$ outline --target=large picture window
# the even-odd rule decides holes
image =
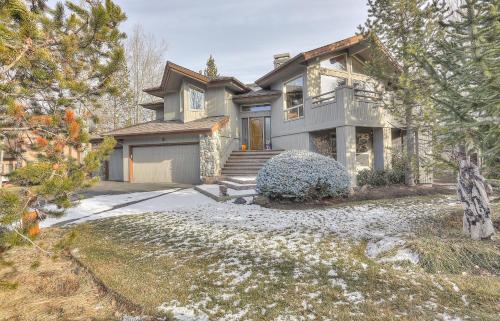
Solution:
[[[300,76],[289,81],[284,83],[284,98],[285,96],[284,116],[285,120],[290,120],[299,118],[304,116],[304,110],[303,87],[304,85],[303,76]]]
[[[320,78],[321,85],[320,88],[320,94],[323,94],[331,92],[336,90],[338,87],[347,85],[347,80],[346,78],[330,76],[326,75],[321,75]]]
[[[352,62],[352,71],[353,73],[362,74],[366,74],[365,68],[365,64],[360,61],[359,59],[354,56],[353,55]]]
[[[194,87],[189,86],[188,89],[188,102],[189,110],[196,111],[200,111],[204,109],[205,101],[205,95],[203,91]]]

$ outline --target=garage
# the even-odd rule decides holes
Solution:
[[[197,184],[200,182],[199,143],[179,143],[175,144],[147,145],[130,146],[130,173],[131,181],[135,183],[168,183],[173,182],[178,183]]]
[[[115,148],[111,154],[107,162],[107,172],[106,176],[107,180],[116,181],[123,181],[123,149],[124,148],[120,147],[119,148]]]

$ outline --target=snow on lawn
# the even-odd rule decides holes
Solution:
[[[150,214],[118,217],[91,223],[93,235],[104,234],[105,242],[114,241],[118,244],[145,244],[131,260],[149,267],[163,260],[172,265],[167,269],[163,266],[158,272],[168,285],[169,293],[175,292],[175,296],[165,296],[159,310],[173,314],[181,320],[242,320],[246,319],[263,320],[313,320],[322,315],[340,319],[346,311],[362,316],[365,310],[386,302],[387,304],[407,296],[411,283],[404,278],[398,279],[395,286],[404,288],[398,293],[388,286],[384,276],[390,273],[382,269],[374,271],[368,258],[355,249],[363,248],[362,241],[367,240],[374,243],[368,251],[372,258],[379,257],[385,252],[404,245],[403,238],[414,230],[417,225],[438,213],[452,201],[452,197],[441,196],[432,198],[407,198],[390,201],[367,202],[362,205],[350,205],[334,208],[307,210],[282,210],[268,209],[253,205],[237,205],[230,203],[209,203],[199,206],[172,209]],[[411,253],[399,252],[396,256],[412,259]],[[433,314],[439,311],[439,306],[430,308],[421,308]],[[375,287],[377,291],[367,292],[369,287]],[[423,298],[428,299],[429,295],[426,291]],[[373,278],[369,283],[365,278]]]

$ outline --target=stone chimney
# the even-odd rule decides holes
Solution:
[[[283,64],[290,59],[290,53],[280,53],[282,54],[278,54],[274,55],[274,67],[275,69],[282,65]]]

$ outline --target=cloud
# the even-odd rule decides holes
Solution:
[[[289,51],[292,55],[330,43],[352,35],[357,31],[357,26],[366,20],[366,0],[196,0],[114,0],[127,13],[128,21],[123,25],[124,32],[130,32],[135,25],[141,24],[146,32],[152,33],[156,39],[164,39],[168,46],[166,58],[193,70],[202,69],[209,55],[214,55],[220,74],[234,76],[245,82],[252,82],[272,69],[272,55]]]

